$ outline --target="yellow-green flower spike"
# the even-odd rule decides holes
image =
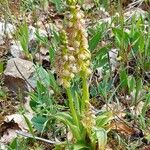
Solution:
[[[68,46],[68,42],[66,34],[67,33],[63,30],[60,34],[61,41],[61,45],[59,50],[58,51],[56,55],[55,63],[55,67],[57,74],[59,78],[59,84],[64,86],[66,88],[70,87],[70,82],[72,78],[74,78],[75,75],[74,75],[76,68],[75,61],[76,61],[71,51],[70,50],[70,49],[74,49],[69,47]]]
[[[74,50],[73,54],[76,60],[78,70],[78,74],[79,72],[83,72],[87,75],[89,75],[91,72],[90,67],[90,63],[91,55],[88,49],[88,42],[87,37],[88,35],[86,31],[85,26],[84,15],[82,11],[81,11],[79,6],[75,4],[76,5],[70,5],[72,6],[68,7],[68,11],[66,13],[66,25],[65,29],[69,40],[69,46],[74,48]]]
[[[61,33],[61,43],[60,50],[57,52],[56,57],[56,64],[55,62],[56,67],[56,71],[60,81],[59,81],[61,85],[62,85],[66,88],[70,87],[70,80],[74,78],[75,74],[82,73],[86,76],[87,76],[91,73],[90,64],[91,55],[88,49],[88,43],[87,36],[88,36],[86,31],[85,28],[84,14],[83,13],[80,9],[80,8],[76,3],[78,2],[75,0],[67,0],[68,8],[65,14],[65,23],[64,29]]]

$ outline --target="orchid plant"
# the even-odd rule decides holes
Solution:
[[[65,88],[68,98],[69,107],[70,113],[65,113],[63,112],[57,113],[55,117],[64,123],[69,129],[72,134],[72,138],[69,142],[69,146],[64,144],[65,148],[71,150],[69,149],[77,150],[81,149],[98,150],[104,150],[107,140],[107,131],[105,127],[109,124],[110,114],[108,117],[105,113],[105,116],[97,116],[92,105],[90,104],[89,91],[88,78],[92,72],[91,67],[91,54],[88,48],[88,42],[87,38],[88,36],[85,25],[84,14],[81,10],[78,4],[77,0],[66,0],[67,9],[65,13],[65,22],[60,32],[61,44],[60,48],[57,52],[55,62],[55,69],[58,77],[58,81],[60,85],[61,85]],[[75,105],[75,98],[72,93],[72,89],[71,82],[77,75],[81,78],[82,82],[82,94],[81,98],[77,93],[77,101],[78,105]],[[55,149],[59,149],[60,150],[62,145],[57,145]]]

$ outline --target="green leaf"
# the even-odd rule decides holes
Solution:
[[[136,83],[135,78],[131,76],[129,76],[128,79],[128,84],[129,92],[131,92],[135,89]]]
[[[82,144],[74,144],[73,149],[74,150],[85,150],[89,148],[85,145],[81,143]]]
[[[73,119],[71,115],[67,113],[63,112],[58,112],[57,115],[58,116],[62,117],[68,120],[68,121],[73,123]]]
[[[31,122],[29,120],[24,114],[23,116],[27,125],[29,129],[29,131],[33,136],[34,138],[34,133]]]
[[[41,132],[42,130],[43,132],[44,125],[47,120],[47,118],[40,116],[36,116],[31,119],[33,120],[31,120],[34,126],[37,130]]]
[[[142,89],[143,83],[142,79],[140,77],[137,81],[136,88],[137,91],[140,91]]]
[[[75,126],[73,120],[71,116],[65,113],[58,113],[58,114],[53,117],[55,117],[59,120],[63,122],[63,123],[69,127],[73,135],[76,139],[78,141],[80,141],[82,138],[81,134],[80,129],[79,127]]]
[[[111,112],[107,112],[103,114],[102,114],[98,116],[97,115],[96,122],[96,126],[100,128],[100,127],[104,127],[103,128],[107,125],[109,124],[107,123],[111,123],[110,122],[113,118],[113,116]]]
[[[37,66],[36,71],[38,80],[40,80],[41,84],[42,82],[44,86],[45,84],[45,87],[49,88],[50,86],[54,91],[59,93],[60,91],[59,87],[56,81],[54,76],[51,72],[47,72],[42,66],[38,67]]]
[[[17,150],[18,149],[17,146],[18,145],[17,142],[17,138],[15,138],[10,144],[8,148],[8,150]]]
[[[98,144],[99,150],[104,150],[107,143],[107,132],[103,129],[96,129],[95,132],[96,132],[96,136],[98,140]]]
[[[119,47],[126,46],[128,45],[129,41],[129,37],[128,33],[123,30],[125,29],[120,28],[122,29],[118,28],[113,28],[112,30],[115,36],[116,42],[116,43]]]
[[[140,77],[138,80],[137,78],[136,87],[136,95],[138,95],[142,88],[143,84],[142,79]]]
[[[29,39],[29,35],[28,26],[26,20],[24,20],[24,21],[19,27],[18,31],[17,36],[21,44],[23,50],[26,56],[27,55],[28,57],[29,53],[28,49]]]
[[[42,83],[47,86],[49,86],[49,75],[47,71],[42,67],[37,67],[36,70],[38,78],[39,81],[40,79],[41,83]]]
[[[120,46],[122,42],[122,37],[123,39],[122,34],[123,36],[123,30],[122,29],[114,28],[112,30],[115,36],[116,41],[118,45],[119,46]]]
[[[0,74],[3,73],[4,69],[4,63],[2,62],[0,62]]]
[[[144,70],[148,72],[150,71],[150,61],[146,61],[148,62],[144,62]]]
[[[111,45],[107,45],[107,46],[100,48],[96,54],[96,56],[103,56],[107,54],[111,47],[109,46]]]
[[[61,12],[62,8],[62,3],[63,5],[62,0],[51,0],[55,5],[58,12]]]
[[[102,33],[100,32],[98,32],[90,39],[89,44],[89,50],[92,51],[96,48],[102,37]]]
[[[126,89],[128,85],[128,80],[126,79],[128,79],[126,71],[124,68],[121,68],[119,76],[120,77],[121,85],[124,89]]]
[[[55,49],[52,47],[50,47],[49,50],[50,61],[53,63],[54,63],[55,53]]]
[[[49,82],[54,91],[55,91],[59,93],[60,91],[59,87],[55,79],[54,75],[50,72],[49,73]]]

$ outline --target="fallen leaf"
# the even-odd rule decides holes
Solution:
[[[2,143],[7,144],[11,142],[16,136],[17,138],[17,134],[15,130],[14,129],[10,129],[6,131],[3,135],[1,139],[0,139]]]
[[[11,140],[17,136],[16,130],[20,130],[26,132],[27,132],[28,128],[28,127],[25,121],[23,116],[19,114],[14,114],[12,115],[6,116],[3,122],[3,123],[0,124],[0,133],[1,137],[0,140],[2,143],[9,144],[7,143],[11,142]],[[32,117],[31,115],[25,115],[27,116],[30,121]]]
[[[122,122],[117,121],[113,121],[115,122],[111,122],[113,123],[110,125],[112,129],[116,130],[121,133],[125,135],[133,135],[135,132],[134,128],[129,126],[126,124]]]
[[[14,123],[18,124],[19,128],[23,131],[29,130],[28,129],[28,128],[25,121],[23,116],[19,114],[15,114],[11,115],[5,117],[5,122],[11,122],[13,119]],[[32,116],[28,115],[25,116],[30,120],[31,120]]]

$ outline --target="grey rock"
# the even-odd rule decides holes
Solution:
[[[12,34],[15,30],[15,28],[12,24],[3,22],[0,22],[0,36],[4,37],[7,33],[7,36],[10,38],[12,38]]]
[[[18,58],[13,58],[9,60],[8,61],[6,68],[4,72],[5,80],[4,79],[5,84],[9,89],[10,90],[16,93],[21,92],[23,94],[24,94],[28,91],[30,90],[30,86],[32,81],[30,79],[33,75],[35,71],[34,65],[31,61],[25,60]]]
[[[11,55],[15,58],[21,58],[23,55],[23,50],[19,41],[13,41],[11,42],[10,51]]]

